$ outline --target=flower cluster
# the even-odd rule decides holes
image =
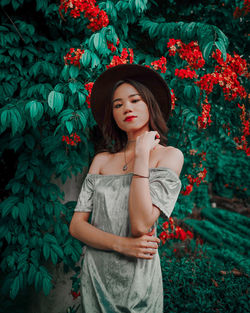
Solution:
[[[190,69],[190,68],[187,67],[187,69],[175,69],[175,76],[176,76],[182,79],[187,78],[194,79],[192,78],[197,78],[197,75],[195,71]]]
[[[78,142],[81,142],[81,138],[75,133],[73,133],[70,135],[70,139],[69,136],[62,136],[62,142],[64,141],[68,144],[66,145],[76,146]]]
[[[99,30],[104,27],[105,27],[109,24],[109,20],[107,15],[105,11],[100,9],[98,5],[94,5],[96,4],[96,0],[61,0],[61,3],[59,7],[59,12],[63,11],[64,10],[66,14],[67,12],[70,8],[70,15],[74,18],[78,18],[83,11],[84,13],[84,17],[88,19],[89,19],[90,23],[87,27],[93,31],[93,32]]]
[[[170,56],[174,56],[176,54],[177,50],[177,49],[181,48],[181,40],[177,39],[178,40],[174,39],[169,39],[169,43],[168,41],[167,46],[169,49],[169,54]]]
[[[123,48],[122,53],[121,51],[121,56],[113,56],[113,57],[110,64],[106,66],[107,69],[118,65],[121,64],[127,64],[129,62],[130,64],[133,63],[134,54],[132,49],[128,48]],[[128,59],[129,57],[129,61]]]
[[[240,116],[241,122],[242,120],[243,130],[243,136],[242,134],[241,138],[235,137],[233,138],[237,145],[237,150],[243,150],[246,152],[247,156],[250,156],[250,147],[247,147],[247,142],[246,137],[250,135],[249,127],[250,123],[249,118],[247,121],[246,116],[246,112],[245,105],[240,106],[240,104],[238,104],[238,107],[242,110],[242,114]]]
[[[212,121],[209,113],[211,108],[211,104],[208,103],[208,101],[207,96],[204,101],[204,103],[202,103],[202,115],[198,117],[197,124],[198,122],[198,129],[206,129],[208,123],[210,127],[210,125]]]
[[[250,11],[250,0],[244,0],[243,6],[242,8],[236,7],[236,8],[233,14],[234,19],[236,19],[242,16],[246,16]]]
[[[88,105],[88,108],[90,108],[90,101],[91,93],[93,86],[94,83],[92,82],[88,83],[87,82],[84,86],[87,91],[88,91],[88,95],[86,101]]]
[[[155,61],[151,62],[151,67],[152,65],[154,69],[157,70],[161,70],[161,73],[165,73],[167,68],[166,69],[166,65],[167,61],[166,58],[162,56],[160,59]]]
[[[240,83],[238,79],[238,75],[236,74],[243,75],[248,75],[245,61],[239,56],[237,54],[233,57],[228,54],[227,61],[224,62],[221,57],[221,53],[218,49],[213,53],[212,57],[216,59],[219,65],[215,66],[215,73],[206,74],[201,77],[199,81],[195,82],[199,87],[205,91],[207,95],[212,92],[214,85],[217,84],[222,88],[224,95],[225,99],[229,101],[235,100],[238,97],[242,98],[246,98],[247,94],[244,88]]]
[[[175,101],[177,100],[175,96],[174,90],[172,88],[171,91],[171,110],[174,110],[175,106]]]
[[[198,69],[203,67],[205,63],[205,61],[200,50],[199,46],[197,41],[193,41],[188,44],[183,43],[181,40],[170,39],[168,43],[167,42],[167,46],[169,49],[169,56],[173,56],[177,53],[179,53],[180,58],[186,61],[191,69]]]
[[[111,49],[111,52],[115,52],[117,49],[117,48],[116,46],[115,48],[115,45],[111,42],[107,41],[107,46],[110,51]],[[120,42],[119,38],[118,37],[116,44],[116,45],[117,46],[118,46]]]
[[[194,236],[192,232],[183,230],[181,227],[177,226],[174,225],[174,222],[172,217],[170,217],[169,220],[169,222],[165,222],[161,225],[164,229],[164,230],[159,236],[159,237],[163,244],[169,239],[179,239],[183,241],[189,239],[193,239]]]
[[[80,62],[79,62],[81,57],[84,52],[84,50],[78,49],[70,48],[69,52],[64,57],[65,65],[70,65],[70,64],[75,66],[79,66],[80,68]]]
[[[190,183],[186,186],[186,190],[183,191],[182,189],[181,194],[185,195],[189,195],[192,192],[194,184],[196,183],[197,187],[200,185],[201,181],[205,179],[207,172],[206,168],[203,169],[203,170],[198,173],[197,177],[192,177],[192,175],[186,175],[189,182]],[[206,152],[202,152],[197,155],[200,156],[200,157],[202,161],[206,161]],[[196,154],[197,150],[190,150],[190,154],[192,155]],[[200,169],[203,166],[201,162],[199,165]],[[193,167],[196,167],[196,163],[193,163]]]
[[[237,74],[240,75],[248,76],[248,73],[247,64],[246,60],[241,58],[239,55],[234,52],[234,57],[227,53],[227,57],[226,61],[223,60],[221,51],[217,49],[216,48],[216,52],[213,52],[212,57],[217,61],[220,66],[221,67],[217,66],[215,67],[219,72],[220,68],[220,67],[225,68],[227,67]]]

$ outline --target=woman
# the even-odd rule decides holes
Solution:
[[[158,73],[151,69],[143,66],[127,64],[111,68],[104,72],[96,81],[92,89],[91,106],[95,120],[102,131],[107,144],[107,151],[95,155],[81,190],[70,226],[70,234],[86,244],[83,266],[81,272],[81,296],[83,312],[90,313],[119,313],[123,312],[158,313],[163,313],[163,292],[162,279],[158,249],[159,240],[156,235],[157,219],[161,213],[166,216],[170,216],[180,192],[181,184],[179,177],[184,161],[182,152],[176,148],[166,146],[164,134],[167,130],[166,123],[171,110],[171,98],[168,86]],[[91,223],[87,222],[92,211]]]

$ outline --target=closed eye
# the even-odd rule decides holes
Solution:
[[[135,103],[141,100],[139,99],[134,99],[133,98],[132,103]]]

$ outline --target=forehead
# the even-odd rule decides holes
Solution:
[[[121,98],[130,96],[131,95],[138,94],[138,91],[132,85],[127,83],[123,83],[118,87],[116,89],[113,96],[113,100],[117,98]]]

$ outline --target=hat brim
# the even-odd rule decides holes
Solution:
[[[159,106],[162,113],[163,117],[166,122],[168,121],[171,110],[171,96],[169,88],[165,81],[157,72],[150,68],[141,65],[135,64],[121,64],[108,69],[99,76],[96,80],[93,86],[90,100],[92,112],[95,119],[100,128],[104,118],[104,110],[110,100],[110,97],[113,90],[114,85],[119,81],[125,79],[130,79],[135,80],[143,84],[151,91],[155,98]]]

